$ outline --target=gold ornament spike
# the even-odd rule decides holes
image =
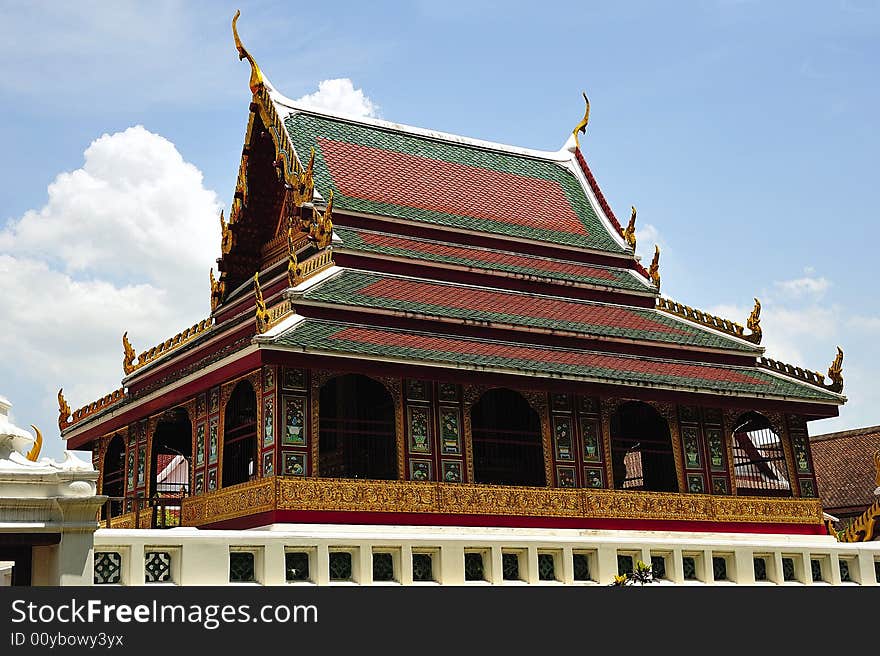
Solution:
[[[630,219],[628,225],[624,231],[623,236],[627,244],[635,251],[636,245],[635,227],[637,211],[635,205],[630,208],[632,210]]]
[[[330,245],[332,238],[333,224],[332,219],[333,191],[331,190],[329,194],[327,205],[324,212],[318,214],[317,222],[313,224],[314,229],[311,235],[314,238],[317,248],[323,249]]]
[[[26,456],[29,461],[36,462],[40,454],[43,442],[43,438],[41,432],[35,425],[31,425],[35,432],[36,438],[33,446],[26,455]]]
[[[66,427],[71,414],[70,408],[63,395],[63,388],[61,388],[58,393],[59,413],[59,428],[62,429]]]
[[[222,208],[219,216],[221,231],[221,251],[223,255],[229,254],[234,244],[234,236],[231,227],[231,221],[227,222],[224,218],[224,213]]]
[[[211,306],[212,312],[220,305],[225,289],[225,284],[222,280],[218,281],[214,278],[213,269],[212,267],[209,272],[211,289]]]
[[[880,494],[880,450],[876,451],[873,457],[876,471],[875,478],[875,485],[877,486],[877,490],[875,490],[875,494]]]
[[[761,304],[757,298],[755,298],[755,305],[751,313],[747,319],[746,327],[751,331],[751,334],[744,338],[748,341],[756,344],[760,344],[762,337],[762,330],[760,326],[760,322]]]
[[[136,354],[127,337],[127,330],[123,335],[122,340],[124,351],[123,368],[126,375],[130,374],[135,369],[134,362]]]
[[[838,346],[835,358],[828,370],[828,376],[832,382],[831,384],[825,386],[830,390],[836,392],[841,392],[843,388],[842,366],[844,353],[842,349]]]
[[[648,270],[649,275],[652,281],[659,291],[660,285],[659,263],[660,253],[659,246],[655,245],[655,252],[652,261]]]
[[[244,47],[239,37],[236,24],[241,12],[238,9],[232,21],[232,27],[235,45],[239,55],[239,60],[247,59],[251,67],[251,74],[249,84],[252,93],[256,95],[264,86],[265,82],[262,72],[252,56],[247,51]]]
[[[262,292],[259,281],[259,273],[257,272],[254,277],[256,308],[256,323],[258,335],[264,333],[268,328],[270,317]]]
[[[288,227],[287,235],[289,252],[288,255],[288,279],[289,287],[294,287],[303,281],[302,270],[297,258],[294,246],[293,231],[292,227]]]
[[[576,147],[579,148],[579,140],[578,133],[585,133],[589,119],[590,109],[590,103],[585,92],[582,92],[586,107],[584,116],[575,128],[572,133],[574,137]]]
[[[300,171],[296,175],[296,182],[294,185],[294,191],[293,202],[298,207],[305,203],[312,202],[314,198],[314,172],[315,150],[312,147],[309,161],[305,169]]]

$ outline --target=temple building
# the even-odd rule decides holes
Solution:
[[[136,352],[137,325],[123,336],[121,388],[73,412],[59,391],[59,428],[70,449],[92,450],[100,494],[111,498],[102,515],[107,526],[129,528],[180,525],[205,529],[239,529],[283,524],[696,531],[827,536],[808,434],[809,421],[836,416],[844,401],[841,350],[825,374],[772,360],[761,345],[760,302],[742,324],[706,313],[661,295],[660,252],[645,267],[636,255],[636,209],[622,224],[606,201],[581,147],[590,107],[560,151],[545,153],[371,119],[346,117],[301,106],[276,91],[235,33],[236,48],[251,67],[247,128],[229,217],[222,215],[216,274],[210,271],[210,316],[153,347]]]

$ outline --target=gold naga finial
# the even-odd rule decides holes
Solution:
[[[214,276],[212,267],[209,272],[211,291],[211,308],[213,312],[221,302],[225,288],[225,282],[221,280],[217,281]]]
[[[234,244],[234,236],[229,222],[225,221],[223,208],[221,209],[219,217],[221,232],[221,251],[223,255],[229,254]]]
[[[247,51],[244,47],[238,34],[236,24],[241,12],[238,9],[232,21],[232,27],[235,45],[239,55],[239,60],[246,59],[249,61],[251,68],[251,74],[249,84],[252,93],[257,94],[263,87],[265,83],[264,77],[259,67],[254,59]]]
[[[136,354],[132,346],[127,337],[127,331],[122,335],[122,340],[124,351],[123,368],[126,375],[130,374],[135,369],[134,362]]]
[[[842,349],[838,345],[837,350],[837,354],[828,370],[828,376],[832,382],[828,385],[826,387],[832,391],[837,392],[841,392],[843,388],[842,366],[844,353]]]
[[[35,425],[30,425],[34,430],[36,435],[36,439],[33,446],[26,455],[26,457],[29,461],[36,462],[40,454],[43,442],[43,438],[41,432]]]
[[[269,322],[269,313],[262,292],[259,281],[259,273],[256,271],[254,278],[256,305],[256,318],[257,332],[260,334],[264,333],[268,328]]]
[[[648,270],[649,275],[652,281],[659,291],[660,285],[659,262],[660,254],[660,250],[658,245],[655,245],[655,252],[652,261]]]
[[[70,408],[63,395],[63,388],[61,388],[58,393],[59,413],[59,428],[62,429],[66,427],[71,414]]]
[[[623,236],[627,244],[635,251],[636,245],[635,227],[637,211],[635,205],[630,208],[632,210],[629,222],[623,233]]]
[[[293,188],[293,202],[296,207],[300,207],[304,203],[309,203],[313,201],[314,197],[314,175],[315,149],[312,147],[310,157],[306,168],[298,173]]]
[[[578,133],[585,133],[589,119],[590,109],[590,103],[585,92],[582,93],[585,103],[585,111],[584,116],[572,132],[575,140],[575,146],[579,149],[579,140]]]
[[[746,340],[756,344],[760,344],[762,337],[762,330],[760,324],[761,302],[756,298],[754,298],[755,304],[747,320],[746,326],[751,332],[751,334],[745,337]]]
[[[303,281],[302,274],[302,269],[298,262],[294,245],[293,228],[288,226],[287,234],[288,244],[288,281],[289,287],[294,287]]]
[[[316,221],[311,223],[309,231],[309,237],[313,239],[318,249],[323,249],[330,245],[332,238],[333,225],[332,220],[333,192],[332,189],[329,194],[327,205],[323,213],[316,211]]]

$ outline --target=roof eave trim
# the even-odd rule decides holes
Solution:
[[[736,398],[753,398],[830,405],[837,405],[834,401],[813,398],[809,399],[782,395],[758,394],[747,394],[738,392],[673,385],[637,383],[622,385],[606,379],[588,376],[570,376],[541,372],[536,372],[475,365],[468,365],[444,362],[424,362],[386,356],[382,357],[362,354],[336,352],[299,346],[291,346],[272,343],[258,345],[262,349],[292,352],[338,358],[356,358],[369,361],[470,371],[573,381],[625,387],[634,387],[703,394],[709,393]]]

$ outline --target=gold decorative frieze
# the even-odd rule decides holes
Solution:
[[[759,366],[799,379],[812,384],[824,387],[824,376],[821,372],[809,370],[765,357],[760,357],[758,361]]]
[[[822,525],[821,502],[816,499],[768,498],[610,490],[569,489],[405,481],[382,481],[318,478],[274,477],[251,482],[184,500],[183,519],[185,524],[197,526],[271,510],[412,513],[459,515],[550,517],[577,519],[613,519]]]
[[[103,397],[84,406],[74,411],[69,425],[65,421],[65,424],[62,428],[75,424],[96,413],[123,400],[125,396],[124,388],[120,388],[108,394]],[[63,396],[59,390],[59,403],[63,402]],[[67,410],[69,414],[69,406]],[[67,402],[64,402],[65,407]]]
[[[169,352],[178,348],[191,341],[211,328],[213,324],[213,318],[208,318],[184,330],[160,344],[138,354],[138,360],[129,373],[133,372],[143,367]],[[211,276],[213,285],[213,273]]]
[[[669,313],[700,324],[739,338],[746,339],[744,336],[744,327],[737,323],[679,303],[667,298],[662,297],[658,297],[656,301],[656,309]]]

